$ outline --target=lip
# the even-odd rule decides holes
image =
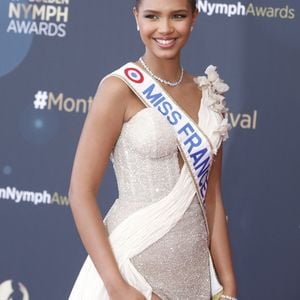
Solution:
[[[157,44],[160,48],[168,49],[173,47],[175,44],[177,39],[175,38],[169,38],[163,37],[165,38],[161,38],[157,37],[159,38],[153,38],[153,39]]]

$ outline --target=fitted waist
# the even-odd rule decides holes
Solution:
[[[117,198],[105,217],[105,222],[107,230],[109,234],[123,221],[132,214],[139,210],[144,208],[152,204],[150,203],[133,200],[127,201],[123,199]],[[196,218],[202,221],[203,217],[202,210],[200,206],[199,201],[196,194],[190,205],[185,215],[191,218]],[[137,226],[138,228],[138,223]]]

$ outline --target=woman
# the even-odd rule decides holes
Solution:
[[[211,299],[210,268],[210,251],[219,280],[223,287],[221,299],[235,299],[236,291],[226,224],[220,189],[222,151],[221,144],[227,133],[228,125],[222,114],[225,110],[222,96],[219,92],[226,91],[227,87],[220,79],[212,66],[207,69],[208,77],[194,78],[181,68],[180,52],[187,41],[197,17],[196,1],[186,0],[137,0],[133,13],[146,51],[140,60],[106,77],[99,86],[82,132],[74,163],[70,186],[70,204],[80,236],[89,254],[73,288],[70,299],[152,300],[179,299],[186,300]],[[192,125],[198,123],[208,138],[213,158],[208,183],[203,167],[201,187],[198,192],[187,166],[187,159],[183,157],[199,144],[191,136],[182,145],[190,147],[185,152],[177,142],[178,136],[170,125],[180,121],[185,115]],[[118,183],[119,195],[103,222],[96,200],[96,194],[111,154]],[[131,84],[142,82],[147,77],[152,84],[140,94]],[[167,121],[164,115],[178,104],[178,111],[173,111]],[[205,189],[205,211],[200,201],[202,190]],[[153,107],[144,108],[148,100],[158,107],[161,114]],[[188,127],[182,127],[182,136],[189,136]],[[163,88],[161,93],[154,93],[154,87]],[[190,132],[198,129],[189,128]]]

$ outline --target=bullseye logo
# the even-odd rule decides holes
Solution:
[[[143,75],[138,69],[134,68],[126,68],[124,71],[125,74],[127,78],[136,83],[142,83],[144,81],[144,77]]]

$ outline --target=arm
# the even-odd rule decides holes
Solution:
[[[210,175],[206,199],[206,205],[207,217],[210,234],[210,248],[213,261],[220,281],[224,288],[224,294],[235,297],[237,292],[236,289],[236,282],[233,269],[230,246],[227,224],[223,204],[221,192],[221,180],[222,158],[222,146],[219,150],[212,167]]]
[[[102,216],[96,201],[97,192],[109,160],[109,156],[120,133],[126,112],[127,106],[126,99],[129,99],[131,95],[129,89],[117,78],[112,77],[105,80],[99,88],[94,98],[93,104],[89,112],[84,125],[79,142],[73,166],[69,192],[70,204],[77,228],[83,243],[103,281],[106,288],[112,299],[119,299],[118,294],[121,289],[130,289],[122,277],[118,267],[108,240],[106,229],[103,223]],[[121,299],[145,299],[135,297],[129,298],[130,297]]]

